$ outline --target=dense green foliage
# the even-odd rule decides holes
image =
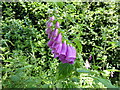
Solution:
[[[108,2],[55,2],[57,3],[51,2],[48,3],[44,2],[12,2],[10,3],[5,1],[2,5],[2,21],[0,24],[2,28],[2,37],[1,41],[2,45],[1,49],[2,53],[1,52],[2,62],[2,80],[3,88],[55,88],[53,87],[60,88],[106,88],[104,87],[111,88],[120,87],[119,79],[120,75],[119,76],[120,71],[119,70],[120,66],[119,61],[120,63],[120,33],[118,29],[118,16],[120,11],[118,7],[120,3]],[[67,41],[67,43],[72,44],[76,48],[77,52],[77,58],[74,65],[66,64],[62,64],[58,59],[54,59],[49,48],[48,49],[47,43],[48,41],[47,36],[45,33],[46,26],[45,24],[49,16],[53,16],[53,14],[56,18],[56,20],[60,22],[61,26],[60,32],[62,33],[63,39]],[[88,69],[85,68],[85,62],[89,61],[91,67]],[[53,13],[49,13],[47,12],[53,9]],[[92,56],[92,60],[89,60],[89,56]],[[113,78],[111,74],[111,73],[113,73]]]

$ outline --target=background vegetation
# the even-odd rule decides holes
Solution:
[[[2,52],[1,54],[2,60],[2,84],[3,88],[55,88],[53,87],[60,88],[116,88],[120,86],[120,81],[119,83],[120,75],[120,70],[119,72],[120,66],[120,32],[118,28],[118,16],[120,11],[119,7],[118,7],[120,3],[110,2],[2,2],[2,21],[0,24],[2,28],[2,33],[1,31],[2,36],[1,41],[2,45],[0,48]],[[61,29],[59,30],[62,34],[63,40],[67,40],[67,43],[72,44],[76,48],[77,52],[77,58],[75,64],[71,65],[67,64],[62,64],[58,59],[54,59],[52,54],[50,50],[47,45],[48,39],[45,33],[46,26],[45,24],[49,16],[53,16],[54,15],[61,25]],[[90,68],[88,69],[85,68],[85,63],[87,60],[90,64]],[[53,10],[52,14],[47,12]],[[89,58],[91,55],[93,59],[89,60]]]

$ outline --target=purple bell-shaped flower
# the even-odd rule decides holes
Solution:
[[[52,32],[48,34],[48,38],[51,39],[52,35]]]
[[[69,64],[74,64],[75,59],[74,58],[70,58],[68,61]]]
[[[52,50],[54,50],[58,49],[60,43],[56,43],[55,40],[51,47]]]
[[[67,48],[66,42],[65,40],[63,44],[62,42],[62,47],[59,57],[60,60],[65,60],[66,56]]]
[[[55,55],[54,56],[55,58],[59,56],[62,48],[62,43],[58,44],[58,47],[54,52]]]
[[[52,47],[52,45],[54,42],[55,41],[49,40],[47,44],[49,47]]]
[[[69,46],[67,47],[66,60],[67,60],[69,64],[74,64],[74,60],[76,59],[76,51],[73,47]]]
[[[60,58],[58,59],[63,63],[68,63],[67,60]]]
[[[73,56],[73,58],[77,59],[76,58],[76,51],[74,47],[70,46],[72,50]]]

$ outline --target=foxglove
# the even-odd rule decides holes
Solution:
[[[74,64],[74,60],[76,59],[76,51],[73,47],[69,46],[67,46],[67,48],[66,59],[69,64]]]
[[[74,55],[76,55],[75,51],[76,53],[75,49],[74,49],[70,46],[68,46],[67,49],[66,60],[70,59],[71,58],[76,58],[76,56]]]
[[[63,63],[68,63],[67,60],[60,58],[58,59]]]
[[[55,29],[52,33],[52,37],[56,37],[58,34],[58,29]]]
[[[59,56],[62,48],[62,44],[60,44],[62,43],[58,44],[58,48],[56,49],[55,49],[54,53],[55,55],[54,56],[55,58]]]
[[[46,34],[49,34],[53,31],[49,28],[46,29]]]
[[[52,22],[47,22],[47,28],[50,28],[52,26]]]
[[[54,50],[58,49],[59,45],[58,43],[54,42],[51,47],[52,50]]]
[[[60,28],[60,26],[59,22],[56,22],[55,26],[56,28]]]
[[[56,43],[61,43],[62,41],[62,37],[61,33],[59,34],[58,34],[55,40]]]
[[[90,61],[92,58],[92,56],[90,56],[89,59]]]
[[[50,48],[54,42],[55,41],[49,40],[47,44]]]
[[[62,41],[62,37],[61,33],[58,33],[58,28],[60,28],[60,26],[59,22],[56,22],[55,27],[55,28],[52,32],[51,27],[53,22],[51,22],[55,20],[55,17],[53,16],[51,17],[50,17],[48,22],[46,23],[47,29],[46,30],[46,34],[48,34],[48,38],[50,39],[47,44],[50,49],[51,49],[51,53],[54,54],[54,58],[58,57],[61,62],[64,63],[74,64],[74,62],[76,58],[76,52],[75,48],[66,44],[66,42],[65,40],[63,44]]]
[[[55,20],[55,17],[53,16],[49,18],[52,22],[53,21]]]
[[[52,32],[48,34],[48,38],[51,39],[52,37]]]
[[[60,60],[65,60],[66,56],[67,48],[66,42],[65,40],[63,44],[62,42],[62,47],[59,57]]]

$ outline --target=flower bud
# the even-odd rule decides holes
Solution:
[[[47,22],[47,28],[50,28],[52,26],[52,22]]]
[[[58,34],[55,40],[56,43],[62,43],[62,37],[61,33],[59,34]]]
[[[59,22],[56,22],[55,26],[56,28],[60,28],[60,26]]]
[[[55,29],[52,33],[52,37],[56,37],[58,34],[58,29]]]
[[[93,59],[92,58],[92,56],[90,54],[89,60]]]
[[[49,18],[52,22],[53,21],[55,20],[55,17],[53,16]]]
[[[46,29],[46,34],[49,34],[53,31],[49,28]]]

